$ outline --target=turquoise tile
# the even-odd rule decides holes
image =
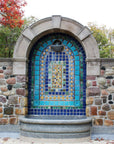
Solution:
[[[77,56],[78,55],[78,51],[74,51],[74,55]]]
[[[35,77],[35,81],[39,81],[39,75],[36,75]]]
[[[39,66],[35,66],[35,71],[39,71]]]
[[[44,49],[44,47],[40,47],[39,50],[42,52]]]
[[[35,61],[39,61],[40,59],[39,55],[38,57],[37,55],[35,58]]]
[[[81,78],[79,76],[75,76],[75,80],[79,80]]]
[[[69,42],[67,46],[70,48],[71,48],[72,44]]]
[[[39,85],[39,80],[35,80],[35,85]]]
[[[47,41],[48,46],[49,45],[53,44],[52,43],[51,40]]]
[[[45,101],[44,105],[48,106],[49,105],[49,101]]]
[[[34,100],[39,100],[39,95],[34,95]]]
[[[79,87],[80,83],[78,80],[75,80],[75,85],[77,86],[78,85]]]
[[[75,90],[77,91],[80,90],[80,86],[75,86]]]
[[[80,62],[79,64],[79,61],[75,61],[75,66],[79,66]]]
[[[77,70],[76,72],[75,70],[75,75],[79,75],[79,70]]]
[[[48,105],[53,105],[54,103],[54,101],[50,101],[50,104]]]
[[[75,61],[79,60],[79,56],[75,56]]]
[[[77,95],[74,97],[76,98],[74,99],[79,101],[80,99],[79,95]]]
[[[77,106],[75,107],[80,106],[80,101],[75,101],[75,106]]]
[[[80,69],[80,67],[79,66],[75,66],[75,71],[79,71]]]
[[[58,101],[54,101],[54,105],[58,106]]]
[[[39,55],[40,56],[42,52],[38,51],[37,50],[37,55]]]
[[[80,95],[80,91],[75,89],[75,96],[79,96]]]
[[[35,106],[39,106],[39,101],[34,101],[33,104]]]
[[[67,45],[67,41],[65,39],[63,42],[64,45]]]
[[[65,106],[69,106],[69,104],[67,100],[64,104]],[[61,104],[61,103],[60,102],[60,104]]]
[[[35,61],[35,66],[39,66],[40,64],[40,62],[39,61]]]
[[[38,90],[39,90],[39,86],[37,85],[35,85],[35,89]]]
[[[38,89],[37,91],[36,89],[34,92],[35,95],[38,95],[39,93]]]
[[[40,101],[40,105],[49,106],[49,105],[54,106],[63,106],[61,105],[68,106],[74,106],[74,101]]]
[[[39,75],[39,71],[35,71],[35,75]]]
[[[43,46],[45,48],[48,46],[47,43],[44,43]]]
[[[45,101],[40,101],[40,105],[45,105]]]
[[[74,46],[70,48],[73,52],[76,48]],[[74,53],[75,55],[75,52]]]

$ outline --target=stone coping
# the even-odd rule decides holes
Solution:
[[[92,134],[113,134],[114,136],[114,126],[92,126],[91,131]]]
[[[86,59],[86,62],[114,62],[114,58],[98,58],[96,59]]]
[[[101,139],[101,138],[105,140],[114,140],[114,126],[92,126],[91,129],[91,139],[95,140],[96,139]]]
[[[38,124],[83,124],[90,123],[91,122],[91,118],[77,119],[73,120],[75,119],[71,120],[73,119],[69,120],[70,119],[66,120],[68,119],[65,120],[61,120],[63,119],[59,120],[60,119],[56,120],[50,119],[51,120],[43,119],[38,119],[24,118],[20,118],[20,121],[24,123]]]
[[[53,115],[55,116],[51,115],[26,115],[25,118],[34,119],[42,119],[55,120],[72,120],[83,119],[88,118],[86,116],[82,115],[78,116],[76,115],[77,116],[73,115],[68,116],[66,115]]]
[[[8,132],[10,133],[13,132],[14,133],[18,132],[19,133],[20,132],[20,128],[18,124],[16,125],[0,125],[0,133],[3,132],[1,133],[5,132],[9,133]]]
[[[13,58],[0,58],[0,62],[13,62]]]
[[[28,60],[25,58],[0,58],[0,62],[26,62]]]
[[[0,62],[24,62],[29,60],[25,58],[0,58]],[[87,57],[86,62],[93,62],[91,61],[96,62],[114,62],[114,58],[96,58],[98,59],[94,58],[96,59],[92,58],[94,59],[88,59]]]

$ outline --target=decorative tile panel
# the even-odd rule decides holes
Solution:
[[[79,42],[70,36],[63,34],[57,33],[55,34],[51,34],[44,37],[37,42],[34,46],[30,54],[29,71],[29,105],[28,107],[30,116],[31,115],[85,115],[85,111],[86,91],[85,93],[86,85],[86,70],[85,57],[85,53],[82,47]],[[56,39],[60,40],[61,42],[64,46],[64,50],[60,52],[56,52],[51,49],[51,46]]]

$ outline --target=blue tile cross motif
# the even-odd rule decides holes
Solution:
[[[86,68],[85,59],[86,57],[83,48],[79,42],[72,37],[65,34],[59,33],[53,33],[55,34],[50,34],[46,36],[39,40],[38,41],[33,47],[30,54],[29,59],[30,60],[29,65],[29,83],[28,85],[29,89],[28,114],[31,115],[85,115],[86,87]],[[53,51],[51,48],[51,46],[55,40],[56,39],[57,39],[61,42],[64,47],[63,51],[59,52]]]

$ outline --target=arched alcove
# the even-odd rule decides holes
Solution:
[[[59,16],[53,16],[48,18],[41,20],[37,22],[23,31],[16,44],[14,51],[13,74],[16,75],[24,75],[28,77],[28,96],[27,94],[28,102],[28,113],[29,117],[24,118],[20,119],[21,123],[21,135],[26,136],[49,138],[70,138],[81,137],[90,135],[91,118],[86,118],[86,76],[93,75],[99,75],[100,71],[100,65],[98,61],[96,63],[96,59],[99,58],[99,52],[97,44],[90,31],[88,28],[73,20]]]

